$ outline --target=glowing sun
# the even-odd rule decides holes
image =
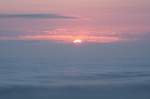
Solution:
[[[72,42],[76,44],[81,44],[82,42],[82,40],[78,39],[76,39]]]

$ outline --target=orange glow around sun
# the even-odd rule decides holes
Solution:
[[[15,37],[0,37],[0,40],[43,40],[43,41],[45,40],[57,42],[72,43],[76,44],[87,43],[110,43],[117,42],[121,40],[122,40],[118,35],[114,35],[100,34],[92,34],[86,33],[70,34],[72,33],[68,34],[70,33],[64,34],[65,33],[52,34],[48,33],[50,34],[46,34],[30,35],[23,35]]]
[[[48,35],[49,34],[45,35],[30,35],[24,36],[20,36],[16,39],[25,40],[46,40],[55,41],[62,42],[71,43],[80,44],[84,42],[95,43],[109,43],[116,42],[120,40],[120,38],[116,36],[106,36],[102,35],[104,36],[94,35],[55,35],[57,34],[53,35]]]

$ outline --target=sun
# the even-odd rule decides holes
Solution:
[[[81,44],[82,42],[82,40],[80,39],[77,39],[73,40],[73,43],[77,44]]]

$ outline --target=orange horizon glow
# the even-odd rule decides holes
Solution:
[[[97,35],[88,35],[90,34],[84,35],[61,35],[59,34],[55,35],[57,34],[53,35],[47,34],[45,35],[28,35],[13,37],[1,37],[0,40],[44,40],[42,41],[46,40],[59,42],[74,43],[84,42],[93,43],[110,43],[117,42],[121,40],[121,38],[117,36],[106,36],[108,35],[104,36],[106,35],[101,36]]]

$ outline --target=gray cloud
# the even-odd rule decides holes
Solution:
[[[39,19],[76,19],[77,17],[72,16],[68,16],[56,14],[52,14],[51,12],[51,14],[47,13],[29,13],[27,14],[0,14],[0,18],[20,18],[29,19],[27,18],[31,19],[29,18],[36,19],[38,18]]]

